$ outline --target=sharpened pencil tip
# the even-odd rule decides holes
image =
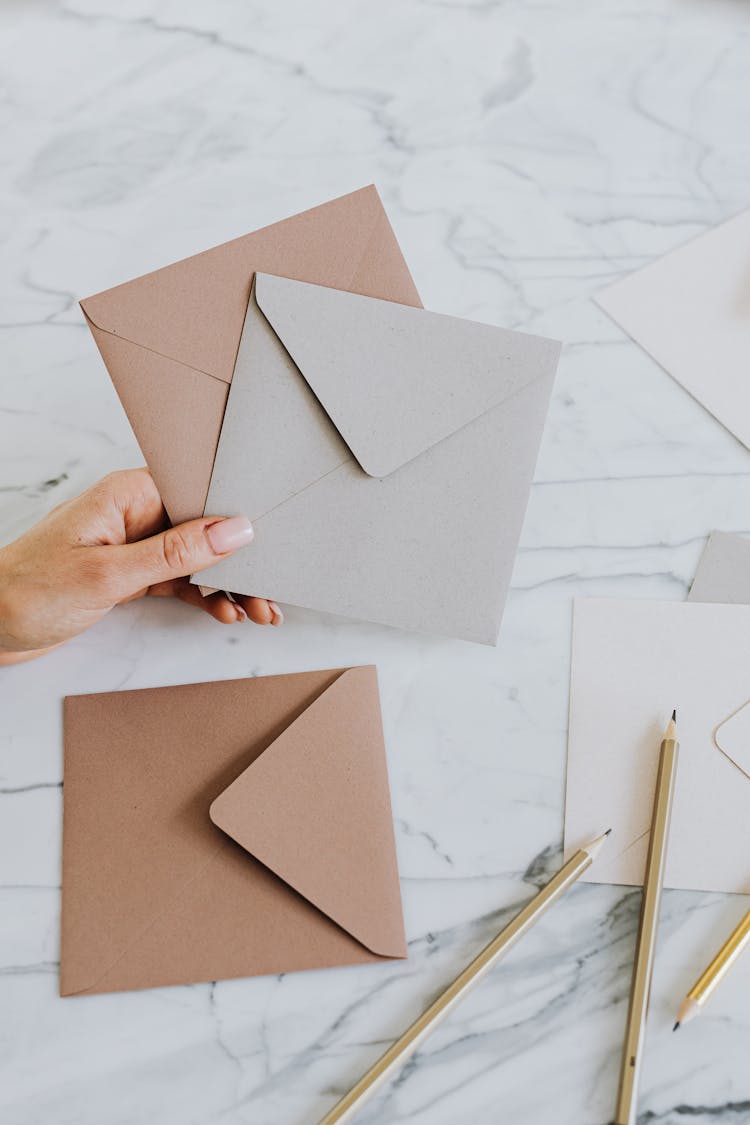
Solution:
[[[672,715],[672,721],[675,722],[676,722],[676,709],[674,709]]]
[[[593,840],[588,844],[584,846],[583,850],[586,851],[592,860],[596,858],[603,847],[604,847],[611,830],[606,831],[601,833]]]
[[[673,1027],[673,1032],[675,1032],[680,1026],[680,1021],[676,1021]]]

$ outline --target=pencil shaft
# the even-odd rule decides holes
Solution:
[[[416,1051],[423,1041],[460,1001],[494,966],[561,895],[579,878],[592,862],[592,854],[582,849],[574,855],[553,878],[476,957],[426,1010],[376,1062],[319,1123],[319,1125],[342,1125],[350,1120],[372,1094]]]
[[[666,862],[668,837],[679,747],[674,738],[664,739],[661,747],[643,891],[634,969],[631,988],[626,1035],[621,1063],[615,1125],[634,1125],[636,1120],[638,1085],[643,1049],[661,900]]]
[[[700,1004],[705,1003],[720,982],[750,942],[750,911],[748,911],[735,929],[729,936],[710,963],[687,994],[688,998],[693,999]]]

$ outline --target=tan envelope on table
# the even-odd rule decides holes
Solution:
[[[253,545],[203,572],[197,582],[372,621],[495,644],[513,566],[559,354],[555,341],[259,272],[250,300],[209,491],[207,510],[249,515],[257,531]]]
[[[174,523],[202,515],[254,272],[267,271],[419,307],[419,297],[375,187],[370,186],[83,300],[81,307],[171,518]]]
[[[376,672],[372,666],[72,697],[65,699],[65,764],[60,994],[98,993],[402,958],[406,953]]]

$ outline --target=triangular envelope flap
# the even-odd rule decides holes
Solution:
[[[191,519],[203,511],[215,455],[216,442],[209,439],[212,432],[219,433],[229,390],[227,384],[181,364],[165,356],[153,353],[127,340],[103,331],[89,322],[92,333],[110,374],[117,394],[130,421],[144,457],[158,484],[160,494],[173,524]],[[176,402],[180,404],[179,412],[173,408]],[[185,440],[185,433],[192,435],[190,441]]]
[[[376,674],[374,667],[348,668],[268,749],[213,801],[209,812],[213,822],[290,886],[374,953],[397,958],[406,955],[391,809]]]
[[[253,274],[257,270],[270,269],[329,285],[349,286],[361,271],[361,284],[366,292],[371,280],[363,258],[376,231],[383,241],[375,275],[376,282],[391,268],[404,261],[374,185],[358,190],[80,301],[88,322],[102,330],[228,383],[231,379]],[[399,300],[420,302],[407,271],[403,266],[404,282],[399,288]]]
[[[383,478],[539,378],[554,375],[561,345],[555,341],[277,276],[257,274],[256,301],[365,473]]]
[[[746,703],[729,717],[719,724],[714,733],[714,741],[719,750],[746,776],[750,778],[750,703]]]

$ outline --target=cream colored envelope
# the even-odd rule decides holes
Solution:
[[[745,445],[750,446],[750,212],[748,209],[602,291],[595,301],[673,377]]]
[[[559,354],[558,342],[259,272],[251,294],[206,505],[206,513],[248,514],[256,529],[253,545],[200,574],[198,583],[373,621],[495,644],[510,579]]]
[[[566,852],[588,834],[612,827],[612,858],[604,859],[583,877],[590,881],[639,885],[643,879],[660,742],[673,707],[677,709],[680,752],[665,884],[673,888],[750,893],[750,755],[745,748],[750,726],[750,607],[676,602],[582,599],[575,602],[565,825]]]

